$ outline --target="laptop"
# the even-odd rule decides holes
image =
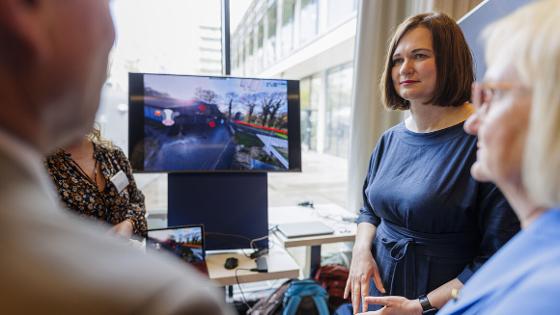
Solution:
[[[310,221],[312,222],[307,222],[287,223],[278,225],[278,230],[287,238],[309,237],[310,236],[326,235],[333,234],[335,230],[330,227],[319,221]]]
[[[203,225],[184,225],[164,228],[152,229],[147,231],[146,247],[150,250],[169,252],[178,257],[185,262],[191,265],[204,274],[208,276],[208,271],[206,263],[206,257],[204,239],[204,229]]]

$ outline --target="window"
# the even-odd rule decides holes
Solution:
[[[264,39],[264,22],[261,18],[258,24],[257,35],[257,45],[258,49],[261,49],[263,47]]]
[[[221,72],[221,0],[113,0],[111,4],[117,31],[116,47],[112,53],[110,75],[104,91],[98,118],[104,135],[127,152],[127,124],[128,72],[143,72],[200,74]],[[346,153],[348,145],[348,135],[352,74],[351,57],[336,57],[336,63],[344,66],[322,65],[301,75],[303,172],[291,174],[283,173],[269,174],[269,202],[270,206],[293,205],[298,201],[311,200],[317,204],[334,202],[344,207],[346,196]],[[258,75],[278,64],[280,52],[288,46],[287,53],[281,58],[289,58],[296,42],[305,43],[320,39],[319,32],[329,31],[318,26],[326,23],[330,11],[343,15],[345,7],[350,12],[339,21],[349,18],[355,10],[355,0],[230,0],[231,18],[232,70],[235,75]],[[137,174],[136,178],[146,197],[148,211],[164,212],[167,207],[167,176]],[[243,7],[236,23],[233,18],[235,7]],[[312,61],[297,65],[304,68],[317,61]],[[329,51],[316,51],[315,55],[328,55]],[[269,75],[269,77],[282,77],[281,73]],[[262,67],[259,57],[262,48]],[[254,72],[245,71],[252,68]]]
[[[251,65],[251,56],[252,52],[251,45],[250,41],[251,41],[249,33],[246,34],[248,34],[245,38],[245,43],[244,48],[245,46],[245,50],[244,61],[245,59],[244,66],[244,73],[250,71]]]
[[[240,54],[240,69],[244,69],[246,60],[245,49],[245,47],[242,42],[239,44]]]
[[[231,68],[231,74],[236,75],[245,75],[246,67],[249,63],[247,59],[248,56],[246,44],[246,39],[248,35],[247,30],[252,28],[248,27],[249,16],[253,9],[254,4],[252,0],[237,0],[235,1],[231,1],[229,10],[230,16],[230,52],[233,57],[235,51],[238,54],[237,63],[232,63]],[[197,0],[190,0],[195,2]]]
[[[284,0],[283,4],[282,17],[282,26],[285,26],[291,23],[293,23],[294,19],[295,9],[295,0]]]
[[[248,54],[252,56],[254,53],[254,35],[252,31],[250,31],[248,35]]]
[[[275,1],[268,9],[267,11],[268,25],[267,39],[275,38],[276,34],[277,14],[277,5]]]
[[[302,150],[310,150],[317,151],[317,130],[318,114],[320,85],[320,77],[316,75],[314,76],[305,78],[300,81],[301,113],[301,126]]]
[[[256,33],[256,50],[255,54],[256,56],[256,60],[255,71],[259,71],[262,70],[264,61],[263,58],[264,33],[264,17],[260,17],[258,24],[257,22]]]
[[[317,35],[318,29],[318,8],[319,10],[318,0],[301,0],[300,23],[299,22],[300,32],[300,43],[303,44],[307,42]]]
[[[100,108],[96,119],[105,137],[127,152],[128,142],[127,130],[128,122],[128,72],[142,72],[190,74],[222,73],[221,40],[221,0],[194,1],[190,0],[114,0],[110,3],[115,24],[117,37],[111,56],[108,79],[103,91]],[[146,197],[147,210],[154,212],[165,212],[167,208],[167,176],[138,174],[134,176]]]
[[[294,18],[295,12],[295,0],[283,0],[282,19],[282,33],[281,50],[283,57],[293,49]]]
[[[265,48],[265,65],[270,65],[275,61],[276,57],[276,41],[277,19],[277,4],[275,1],[267,10],[266,17],[267,15],[267,24]]]
[[[352,82],[353,68],[351,63],[328,70],[327,75],[327,105],[326,126],[325,151],[336,156],[346,158],[348,153],[349,142],[351,102]]]
[[[357,9],[357,0],[327,0],[328,2],[327,23],[328,27],[332,27],[337,25],[345,20],[355,13]]]
[[[249,76],[300,79],[301,111],[302,173],[269,173],[269,206],[293,205],[304,200],[311,200],[315,203],[334,203],[345,207],[346,197],[347,155],[349,140],[352,82],[353,35],[335,33],[331,36],[323,36],[334,30],[338,24],[354,21],[357,0],[250,0],[239,20],[239,28],[232,27],[233,33],[232,37],[245,43],[247,34],[244,30],[252,30],[254,35],[254,50],[252,71],[246,65],[243,71],[238,70],[233,74]],[[243,0],[230,1],[232,7],[241,7]],[[323,48],[310,51],[315,47],[328,47],[332,48]],[[262,46],[262,60],[258,51]],[[319,45],[307,45],[316,41]],[[299,59],[303,55],[307,59]],[[333,27],[329,27],[329,20]]]
[[[254,34],[252,30],[252,29],[247,33],[246,40],[246,54],[247,52],[245,67],[245,73],[251,73],[255,70],[253,69],[254,63]]]

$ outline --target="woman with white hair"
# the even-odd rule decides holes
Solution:
[[[541,0],[522,8],[491,26],[485,33],[487,62],[489,66],[483,83],[475,84],[473,97],[478,109],[465,126],[466,131],[479,136],[478,159],[471,171],[476,179],[495,182],[509,200],[521,222],[523,229],[474,275],[461,291],[455,301],[449,303],[437,314],[560,314],[560,308],[560,173],[560,89],[558,85],[560,78],[560,2],[556,0]]]

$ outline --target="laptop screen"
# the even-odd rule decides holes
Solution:
[[[189,225],[185,226],[180,226],[148,230],[146,245],[148,249],[159,251],[165,251],[169,252],[203,272],[207,273],[205,258],[204,235],[204,230],[202,225]]]

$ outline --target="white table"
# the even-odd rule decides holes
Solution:
[[[297,278],[299,275],[300,267],[288,253],[281,247],[271,248],[267,256],[268,272],[262,273],[240,270],[237,271],[237,280],[235,276],[235,269],[229,270],[224,267],[225,260],[229,257],[234,257],[238,259],[238,268],[245,269],[249,269],[257,267],[255,261],[247,257],[240,251],[225,253],[208,253],[206,259],[210,279],[224,286],[236,284],[237,282],[241,283],[261,281],[289,278]]]
[[[302,269],[304,277],[309,277],[314,269],[320,265],[321,253],[321,244],[344,242],[351,242],[355,240],[356,225],[353,221],[356,215],[335,204],[318,204],[312,209],[307,207],[293,206],[268,208],[269,225],[307,221],[321,221],[335,230],[334,234],[328,235],[293,238],[288,239],[278,232],[274,232],[270,235],[280,243],[283,248],[305,247],[306,257],[304,265]],[[285,250],[281,253],[275,253],[272,245],[269,262],[269,274],[243,271],[238,271],[239,283],[284,278],[295,278],[299,276],[299,266]],[[250,269],[255,267],[254,262],[238,252],[226,254],[207,254],[207,263],[210,275],[212,279],[223,285],[235,284],[235,275],[231,270],[226,270],[223,266],[226,258],[233,256],[238,258],[240,262],[240,267]],[[167,218],[161,218],[154,222],[152,217],[150,228],[167,226]]]

